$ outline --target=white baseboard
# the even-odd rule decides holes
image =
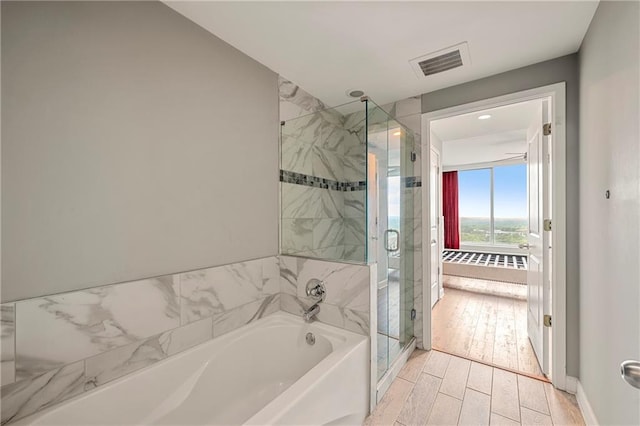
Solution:
[[[594,412],[589,402],[582,386],[579,380],[577,380],[577,389],[576,398],[584,419],[587,426],[598,426],[599,424],[596,417]]]
[[[571,394],[576,395],[577,393],[578,379],[574,377],[566,375],[565,386],[565,391]]]

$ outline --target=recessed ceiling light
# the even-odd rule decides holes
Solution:
[[[401,135],[401,131],[397,131],[393,133],[393,136],[399,136]]]
[[[483,115],[481,115],[477,118],[480,120],[485,120],[491,118],[491,115],[487,114]]]
[[[364,95],[364,91],[357,89],[349,89],[345,92],[347,95],[347,96],[355,98],[359,98]]]

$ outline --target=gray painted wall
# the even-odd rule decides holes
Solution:
[[[2,2],[2,302],[263,257],[278,254],[278,98],[277,75],[159,2]]]
[[[576,53],[470,82],[428,93],[422,95],[422,112],[426,113],[454,106],[561,82],[566,82],[566,106],[567,177],[567,244],[570,249],[567,253],[567,374],[575,377],[579,376],[579,314],[578,310],[579,290],[579,273],[578,260],[579,256],[578,195],[578,162],[579,154],[578,131],[579,107],[578,62]]]
[[[619,378],[619,364],[626,359],[640,360],[640,271],[639,267],[640,237],[640,100],[640,2],[600,2],[580,51],[580,231],[580,315],[581,333],[580,382],[599,423],[603,425],[640,424],[640,393]],[[605,199],[604,191],[611,190],[611,199]]]

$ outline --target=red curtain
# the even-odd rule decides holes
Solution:
[[[443,205],[444,227],[444,232],[445,248],[452,249],[460,249],[459,222],[458,197],[458,178],[457,171],[443,172]]]

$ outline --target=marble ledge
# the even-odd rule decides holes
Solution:
[[[1,329],[0,352],[0,371],[1,385],[12,383],[15,379],[15,303],[7,303],[0,305],[0,323]]]

